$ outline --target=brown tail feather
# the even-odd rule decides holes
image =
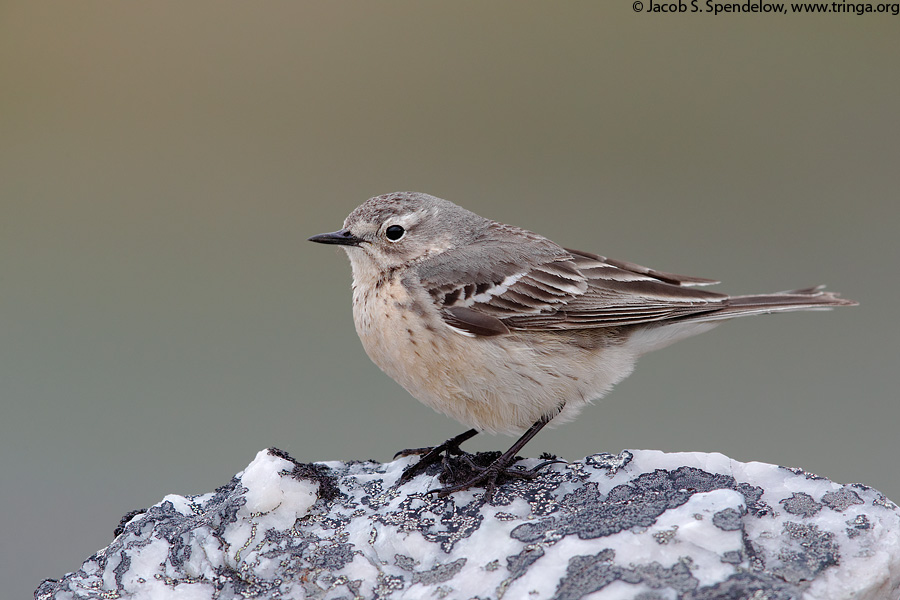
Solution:
[[[734,296],[727,299],[724,307],[703,313],[696,313],[658,322],[658,326],[638,328],[628,342],[637,353],[641,354],[667,346],[676,341],[707,331],[721,322],[732,318],[757,314],[805,310],[828,310],[837,306],[850,306],[859,304],[854,301],[841,298],[835,293],[823,291],[824,286],[759,295]]]
[[[837,306],[853,306],[859,303],[848,299],[840,298],[837,293],[824,291],[824,285],[810,288],[779,292],[771,294],[735,296],[729,298],[725,307],[720,310],[704,315],[691,318],[700,321],[724,319],[746,315],[803,310],[828,310]]]

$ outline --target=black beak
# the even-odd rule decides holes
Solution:
[[[326,244],[344,245],[351,246],[358,246],[362,241],[362,239],[355,237],[349,230],[345,229],[339,231],[315,235],[307,239],[309,241]]]

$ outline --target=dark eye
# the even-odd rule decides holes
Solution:
[[[405,230],[402,226],[396,225],[391,225],[385,230],[385,234],[387,238],[391,241],[397,241],[401,239],[405,234]]]

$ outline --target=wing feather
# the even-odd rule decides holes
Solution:
[[[691,287],[716,283],[712,280],[671,274],[581,251],[565,249],[538,235],[499,224],[482,241],[452,250],[452,256],[440,255],[419,265],[417,271],[420,282],[426,287],[447,325],[464,334],[479,336],[501,335],[513,330],[551,330],[614,327],[682,318],[720,310],[726,306],[728,296]]]

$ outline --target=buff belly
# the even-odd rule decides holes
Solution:
[[[602,396],[615,384],[631,372],[635,357],[623,344],[609,344],[601,349],[579,347],[555,332],[516,332],[500,337],[469,337],[446,326],[433,306],[410,297],[400,282],[391,282],[374,292],[363,293],[357,288],[354,295],[354,318],[357,331],[367,353],[374,362],[418,400],[470,427],[490,433],[518,434],[522,432],[544,415],[560,414],[550,423],[557,424],[573,419],[588,402]]]

